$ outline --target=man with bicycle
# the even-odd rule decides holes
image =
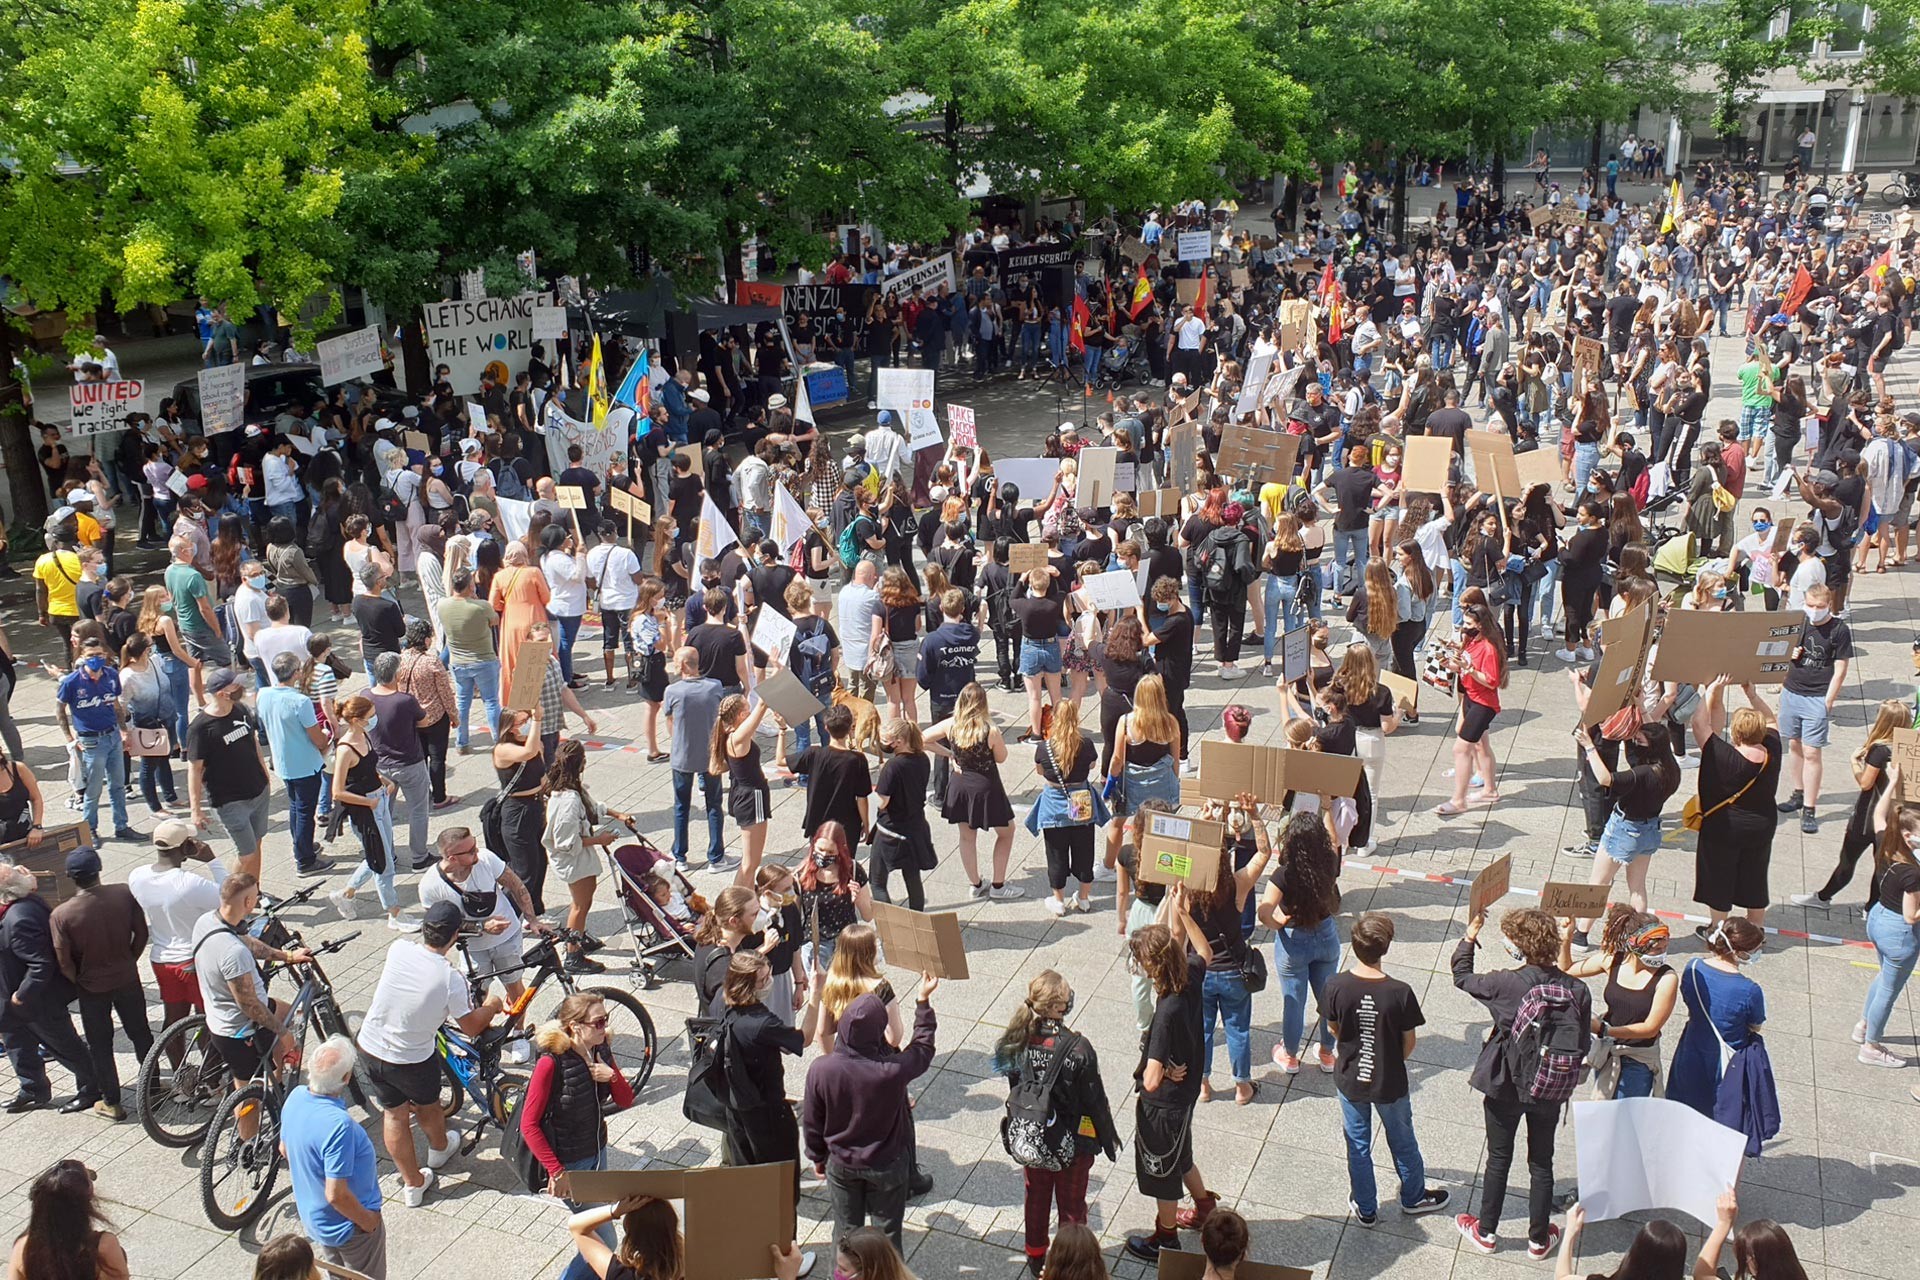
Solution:
[[[482,978],[503,971],[507,1005],[513,1005],[526,990],[520,976],[523,927],[541,935],[551,931],[538,917],[526,886],[498,855],[482,847],[469,828],[455,826],[442,832],[437,840],[440,857],[421,877],[419,892],[421,905],[429,910],[438,903],[451,903],[462,910],[464,922],[479,924],[480,934],[470,940],[466,949],[472,973]],[[520,1066],[530,1062],[532,1054],[525,1039],[515,1038],[503,1048],[503,1061]]]
[[[220,887],[220,906],[195,922],[190,963],[194,966],[213,1042],[232,1075],[235,1088],[255,1078],[270,1053],[277,1060],[287,1060],[298,1054],[298,1042],[283,1018],[284,1006],[268,998],[260,963],[308,964],[313,958],[307,949],[280,950],[252,936],[242,927],[259,905],[259,881],[249,872],[234,872]],[[241,1137],[250,1140],[258,1130],[258,1110],[241,1110],[236,1121]]]
[[[438,1104],[442,1075],[436,1049],[439,1028],[450,1021],[468,1036],[477,1036],[503,1012],[503,1000],[492,994],[475,1007],[466,978],[448,958],[466,918],[462,906],[442,900],[427,908],[418,942],[401,938],[390,945],[380,979],[359,1031],[359,1042],[372,1092],[382,1109],[383,1141],[401,1174],[405,1204],[413,1208],[422,1204],[435,1172],[452,1158],[462,1137]],[[424,1171],[415,1154],[411,1123],[416,1116],[429,1142]]]

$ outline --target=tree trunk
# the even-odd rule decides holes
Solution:
[[[1395,241],[1404,241],[1406,234],[1408,185],[1407,178],[1407,157],[1403,154],[1396,157],[1393,187],[1392,208],[1392,231]]]
[[[1504,149],[1504,143],[1496,147],[1493,160],[1491,181],[1494,191],[1500,196],[1503,203],[1505,198],[1506,172],[1506,159]]]
[[[40,481],[37,458],[30,431],[29,415],[25,402],[25,388],[20,381],[14,363],[17,335],[9,318],[0,313],[0,460],[7,470],[14,520],[35,528],[44,522],[48,509]]]
[[[1594,121],[1590,145],[1589,166],[1596,174],[1600,172],[1604,122],[1596,117]]]
[[[1286,185],[1282,209],[1284,224],[1287,230],[1291,231],[1296,229],[1302,184],[1306,180],[1290,174],[1286,180]]]
[[[422,325],[417,319],[404,324],[401,329],[401,364],[409,394],[416,399],[431,386],[432,371]]]
[[[722,223],[722,238],[725,256],[723,264],[723,277],[727,283],[726,300],[730,303],[735,302],[739,295],[735,286],[744,279],[743,253],[746,247],[744,230],[734,219],[728,218]],[[756,243],[755,254],[759,251]]]

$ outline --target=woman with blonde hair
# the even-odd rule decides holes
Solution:
[[[696,1012],[699,1016],[718,1017],[727,968],[732,956],[753,933],[760,903],[754,890],[736,884],[728,886],[715,895],[707,912],[701,916],[694,929],[695,952],[692,966],[696,992]]]
[[[1022,638],[1018,657],[1018,673],[1023,678],[1027,694],[1029,725],[1026,740],[1037,740],[1041,737],[1043,687],[1050,704],[1058,705],[1061,695],[1061,675],[1064,664],[1064,647],[1061,636],[1066,629],[1065,602],[1052,594],[1053,577],[1046,568],[1038,568],[1026,573],[1024,580],[1028,594],[1014,599],[1011,607],[1017,619]]]
[[[164,585],[154,585],[144,589],[135,628],[152,639],[156,662],[171,691],[172,717],[168,724],[174,745],[184,744],[193,709],[192,675],[202,664],[186,646],[172,611],[170,593]],[[24,753],[20,737],[10,713],[0,720],[9,754],[16,759]]]
[[[769,708],[765,701],[756,699],[751,706],[745,694],[728,694],[719,704],[711,737],[708,770],[711,776],[727,775],[731,783],[727,807],[742,832],[742,858],[734,883],[751,887],[764,853],[770,809],[770,788],[765,775],[760,748],[755,735]]]
[[[1912,727],[1914,715],[1912,706],[1904,700],[1890,699],[1882,702],[1864,743],[1851,756],[1851,767],[1860,792],[1843,836],[1835,868],[1821,888],[1813,893],[1792,895],[1794,905],[1828,907],[1836,895],[1849,884],[1861,855],[1873,847],[1878,834],[1874,820],[1879,800],[1887,789],[1888,771],[1892,757],[1891,742],[1895,731]],[[1878,897],[1877,866],[1868,891],[1869,905]]]
[[[915,675],[918,661],[922,598],[907,570],[895,564],[886,569],[879,588],[880,607],[873,613],[870,651],[877,655],[891,645],[893,674],[884,681],[883,688],[888,705],[888,719],[917,720],[915,701],[918,686]]]
[[[1051,894],[1044,905],[1053,916],[1064,916],[1068,910],[1089,911],[1093,873],[1095,831],[1108,822],[1108,811],[1098,789],[1089,781],[1099,752],[1080,732],[1080,703],[1071,700],[1059,709],[1045,739],[1035,749],[1034,761],[1043,786],[1025,820],[1028,831],[1043,837]],[[1062,896],[1069,873],[1079,882],[1079,896],[1070,903]]]
[[[871,923],[857,922],[842,928],[829,967],[813,976],[818,999],[809,1003],[803,1027],[809,1040],[817,1045],[822,1053],[832,1052],[840,1019],[850,1005],[862,995],[875,994],[886,1007],[888,1018],[887,1041],[897,1048],[906,1044],[910,1031],[892,988],[880,970],[878,932]]]
[[[1392,637],[1401,620],[1391,568],[1385,559],[1370,559],[1362,573],[1362,590],[1354,595],[1348,606],[1347,618],[1354,628],[1354,639],[1371,649],[1377,667],[1386,667],[1392,660]]]
[[[1040,1276],[1043,1257],[1052,1263],[1047,1231],[1051,1209],[1057,1204],[1063,1242],[1075,1227],[1086,1235],[1088,1181],[1095,1154],[1103,1152],[1111,1162],[1118,1145],[1118,1136],[1099,1071],[1096,1049],[1086,1037],[1068,1028],[1064,1020],[1074,1005],[1074,993],[1062,975],[1048,968],[1034,977],[992,1053],[994,1070],[1007,1078],[1011,1091],[1023,1081],[1053,1079],[1048,1105],[1060,1115],[1080,1118],[1070,1134],[1071,1151],[1054,1147],[1038,1165],[1023,1162],[1025,1249],[1029,1270]]]
[[[1377,816],[1381,808],[1381,791],[1385,754],[1384,738],[1398,730],[1400,721],[1391,691],[1380,681],[1377,654],[1369,645],[1354,643],[1345,647],[1330,683],[1341,687],[1347,698],[1347,717],[1353,722],[1355,742],[1354,754],[1361,759],[1365,768],[1373,811]],[[1379,564],[1384,570],[1383,562],[1371,561],[1369,569]]]
[[[563,998],[553,1019],[538,1026],[533,1039],[539,1052],[516,1117],[524,1144],[547,1172],[550,1191],[577,1211],[583,1206],[573,1200],[570,1176],[575,1170],[602,1171],[606,1166],[607,1140],[606,1115],[633,1106],[634,1090],[614,1062],[608,1043],[608,1015],[602,997],[584,990]],[[562,1272],[562,1280],[582,1280],[596,1273],[584,1250]],[[611,1247],[611,1232],[603,1229],[594,1233],[603,1247]]]
[[[1157,674],[1143,676],[1136,685],[1133,709],[1120,717],[1114,729],[1112,756],[1107,771],[1108,786],[1113,792],[1113,815],[1104,862],[1112,866],[1120,847],[1122,821],[1149,800],[1158,800],[1177,806],[1180,799],[1179,763],[1182,753],[1182,729],[1168,706],[1164,677]]]
[[[927,749],[946,758],[954,765],[941,817],[959,828],[959,850],[973,898],[1019,899],[1025,890],[1005,882],[1014,836],[1012,808],[998,770],[1009,754],[1005,740],[991,718],[984,689],[976,682],[969,684],[959,693],[952,716],[925,730]],[[977,841],[982,830],[994,832],[991,886],[982,882],[978,866]]]
[[[1867,912],[1867,932],[1880,966],[1865,999],[1860,1021],[1854,1026],[1852,1039],[1861,1046],[1856,1060],[1865,1065],[1899,1068],[1908,1062],[1889,1051],[1881,1040],[1920,955],[1920,865],[1916,865],[1915,843],[1920,841],[1920,811],[1898,805],[1899,765],[1889,766],[1890,784],[1878,807],[1884,834],[1875,848],[1876,895]]]

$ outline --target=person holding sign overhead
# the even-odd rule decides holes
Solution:
[[[1623,744],[1626,769],[1611,768],[1595,745],[1591,729],[1583,724],[1573,731],[1597,785],[1607,789],[1613,805],[1593,860],[1591,884],[1610,884],[1620,868],[1625,867],[1632,910],[1643,912],[1647,909],[1646,883],[1652,857],[1660,847],[1661,808],[1679,788],[1680,770],[1672,755],[1669,731],[1664,722],[1650,722]],[[1581,936],[1575,945],[1586,952],[1585,934],[1591,920],[1576,921]]]

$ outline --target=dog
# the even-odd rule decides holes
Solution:
[[[849,742],[854,748],[879,756],[885,755],[880,736],[881,718],[874,702],[854,695],[836,678],[831,694],[831,705],[847,707],[855,719]]]

